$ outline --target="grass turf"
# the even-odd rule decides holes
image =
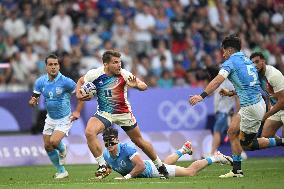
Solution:
[[[161,180],[158,178],[144,179],[114,180],[113,178],[119,175],[113,172],[109,177],[101,181],[93,179],[97,165],[67,165],[66,168],[70,175],[68,179],[60,180],[53,180],[52,175],[55,171],[52,166],[39,166],[17,167],[8,167],[0,168],[0,188],[7,189],[11,188],[16,189],[81,189],[134,189],[180,189],[184,188],[191,189],[212,189],[216,188],[221,189],[235,189],[233,188],[247,189],[252,188],[265,189],[270,188],[277,189],[284,188],[284,157],[280,157],[276,158],[249,159],[243,162],[243,170],[246,176],[242,178],[236,178],[220,179],[218,176],[225,173],[230,170],[230,166],[221,166],[217,164],[208,167],[204,170],[200,172],[198,176],[192,177],[178,177],[167,180]],[[178,165],[183,166],[188,166],[191,162],[179,162]]]

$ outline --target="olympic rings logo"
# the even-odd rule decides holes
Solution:
[[[201,121],[206,119],[207,117],[207,108],[204,103],[200,103],[194,106],[190,106],[188,102],[184,100],[182,100],[175,103],[174,103],[170,101],[162,101],[158,107],[158,114],[161,120],[162,120],[166,122],[168,127],[172,129],[178,129],[183,127],[189,129],[196,128],[200,122]]]

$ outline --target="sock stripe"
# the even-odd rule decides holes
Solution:
[[[181,156],[183,156],[182,151],[181,153],[178,149],[176,152],[176,153],[180,159]]]
[[[242,161],[242,159],[241,155],[232,155],[233,162],[234,161]]]
[[[206,157],[208,158],[204,158],[207,160],[209,166],[210,165],[213,163],[213,162],[211,158],[210,157]]]
[[[276,146],[276,139],[274,138],[269,138],[269,147],[273,147]]]

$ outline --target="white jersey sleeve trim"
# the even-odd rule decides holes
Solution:
[[[229,72],[224,69],[221,69],[218,74],[224,76],[222,77],[227,78],[229,74]]]
[[[137,155],[140,155],[138,154],[140,153],[136,152],[128,158],[131,160]]]
[[[37,94],[41,94],[41,92],[34,90],[33,93]]]

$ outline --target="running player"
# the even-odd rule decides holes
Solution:
[[[66,145],[61,141],[65,135],[67,136],[72,124],[72,122],[80,117],[80,112],[83,107],[83,101],[78,101],[78,103],[75,111],[71,114],[71,106],[70,99],[71,95],[75,92],[76,84],[73,80],[63,75],[59,72],[60,67],[57,56],[52,54],[47,56],[45,60],[47,73],[36,80],[34,86],[34,90],[31,98],[28,104],[34,107],[38,104],[38,100],[41,94],[42,94],[45,99],[45,105],[47,112],[43,134],[44,146],[49,158],[57,170],[57,172],[54,177],[56,179],[62,179],[68,177],[68,173],[63,165],[65,162],[67,152]]]
[[[278,70],[272,66],[268,65],[266,65],[266,61],[264,55],[260,52],[254,52],[250,57],[250,58],[253,62],[255,64],[260,76],[260,80],[265,84],[261,86],[264,90],[268,92],[270,98],[270,102],[272,106],[269,110],[265,115],[263,119],[264,124],[262,132],[262,136],[265,137],[273,137],[275,136],[277,131],[284,123],[284,77],[282,73]]]
[[[127,99],[127,87],[135,88],[141,91],[147,90],[147,86],[144,82],[137,78],[129,72],[121,68],[121,55],[119,52],[112,50],[108,50],[102,55],[103,66],[93,70],[88,71],[86,75],[80,78],[77,84],[76,95],[79,100],[90,100],[88,95],[83,96],[80,89],[85,82],[91,82],[96,86],[98,107],[97,106],[97,111],[94,116],[89,119],[86,129],[86,136],[88,145],[90,150],[96,159],[99,165],[96,175],[97,178],[105,178],[110,172],[103,157],[102,148],[96,136],[104,130],[104,129],[109,127],[114,123],[120,126],[137,146],[142,149],[145,154],[152,160],[159,171],[164,177],[162,178],[168,178],[168,173],[165,167],[149,142],[144,140],[142,136],[134,115],[132,113],[130,104]]]
[[[226,60],[223,64],[219,73],[207,86],[202,94],[191,97],[189,101],[192,106],[200,102],[207,96],[217,89],[223,81],[227,78],[232,82],[235,88],[236,92],[232,92],[232,95],[237,94],[240,100],[240,110],[237,116],[236,122],[240,129],[240,131],[235,129],[229,128],[228,133],[232,144],[233,170],[226,174],[220,176],[221,178],[238,177],[243,177],[243,172],[241,169],[241,156],[242,146],[244,150],[256,150],[271,147],[284,145],[282,140],[276,140],[273,138],[257,138],[257,134],[266,109],[264,100],[262,99],[260,91],[260,85],[256,68],[250,59],[245,56],[244,53],[240,52],[241,48],[241,42],[239,38],[231,34],[222,41],[222,45],[223,55]]]
[[[115,171],[123,176],[115,178],[116,179],[144,178],[160,177],[160,175],[152,161],[148,160],[143,161],[133,145],[128,143],[120,143],[118,137],[118,131],[114,128],[110,127],[103,132],[103,138],[106,149],[105,149],[103,154],[104,158],[109,166]],[[186,168],[174,165],[179,158],[186,154],[192,155],[192,151],[191,144],[188,140],[183,146],[183,147],[167,157],[164,162],[166,167],[169,172],[169,176],[171,177],[194,176],[200,171],[213,163],[218,163],[227,164],[231,165],[232,161],[231,157],[226,156],[218,152],[213,156],[200,160],[195,161],[191,165]]]

